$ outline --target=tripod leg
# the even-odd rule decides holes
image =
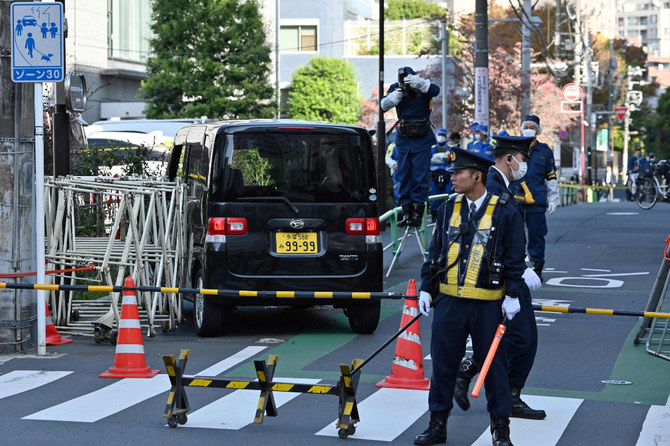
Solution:
[[[427,253],[424,247],[424,245],[421,237],[419,233],[419,229],[416,227],[413,229],[415,230],[415,234],[421,253],[424,261],[425,261],[427,257]]]
[[[387,279],[389,277],[391,272],[401,253],[405,243],[411,227],[407,227],[400,242],[397,250],[393,258],[386,275]]]

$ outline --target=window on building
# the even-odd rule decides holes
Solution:
[[[147,61],[149,50],[149,40],[152,35],[150,27],[151,19],[151,0],[108,0],[108,57],[143,62]]]
[[[630,37],[638,37],[638,30],[628,30],[627,36]]]
[[[639,24],[640,26],[644,26],[648,24],[648,20],[647,17],[640,17]]]
[[[649,18],[650,24],[656,24],[658,19],[658,16],[656,15],[651,15]]]
[[[620,17],[618,20],[618,25],[619,27],[623,27],[624,25],[624,21],[623,17]]]
[[[648,36],[649,34],[649,38],[653,38],[652,39],[657,37],[657,29],[655,28],[650,28],[649,31]]]
[[[638,17],[634,16],[630,16],[632,17],[628,17],[628,26],[637,26],[638,24]]]
[[[647,30],[641,30],[640,32],[640,36],[643,41],[647,39]]]
[[[306,26],[299,25],[297,26],[280,26],[280,51],[293,52],[317,52],[317,27],[312,25]]]

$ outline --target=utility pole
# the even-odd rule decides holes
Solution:
[[[32,84],[12,82],[11,43],[12,27],[9,20],[11,2],[0,2],[0,16],[7,27],[0,35],[0,173],[0,194],[4,197],[3,204],[0,208],[0,231],[3,235],[3,243],[0,252],[0,273],[17,273],[37,270],[33,261],[35,248],[32,232],[34,210],[33,193],[34,165],[33,152],[34,130],[34,90]],[[34,319],[36,313],[34,292],[30,290],[2,290],[0,294],[0,353],[13,353],[26,351],[35,341],[36,335]],[[21,282],[21,278],[6,280]]]
[[[521,116],[524,117],[530,114],[530,108],[531,84],[530,80],[531,50],[532,43],[531,38],[531,26],[530,19],[532,12],[531,0],[524,0],[523,6],[522,29],[521,69]]]
[[[609,45],[609,57],[607,86],[608,98],[608,106],[607,111],[611,112],[613,105],[612,78],[612,74],[617,66],[617,62],[613,54],[613,40],[610,40]],[[612,126],[612,115],[609,113],[607,125],[608,133],[606,165],[611,165],[612,161],[612,134],[611,130]]]
[[[447,31],[446,24],[446,20],[440,22],[440,38],[442,50],[442,77],[441,82],[442,104],[442,128],[447,128],[447,78],[446,74],[447,68],[448,46],[448,41],[449,37]]]
[[[596,132],[596,127],[595,129],[596,121],[592,117],[593,84],[592,67],[591,68],[592,58],[592,52],[591,48],[592,42],[592,37],[590,31],[587,34],[587,44],[585,50],[586,63],[587,81],[587,88],[585,118],[590,120],[587,133],[588,133],[588,148],[589,152],[587,178],[587,184],[592,185],[592,166],[593,162],[591,152],[593,149],[593,136]]]
[[[279,39],[280,29],[280,0],[275,0],[275,73],[276,93],[277,119],[281,119],[281,101],[280,78],[280,51],[279,47],[280,43]]]
[[[475,81],[475,120],[481,125],[489,126],[489,80],[488,57],[488,21],[487,0],[476,0],[475,17],[475,63],[474,67]]]
[[[386,211],[386,201],[387,197],[386,190],[386,177],[385,172],[386,166],[385,162],[386,148],[386,144],[385,140],[386,132],[384,113],[381,106],[381,100],[384,95],[384,0],[379,0],[379,56],[378,60],[379,68],[378,114],[377,137],[377,171],[378,185],[379,211],[380,215]]]
[[[64,82],[57,82],[55,85],[56,88],[54,113],[53,118],[53,171],[54,177],[70,175],[70,148],[69,139],[70,127],[69,116],[65,102],[65,93]],[[63,57],[65,60],[66,50],[65,38],[67,37],[67,29],[64,29],[63,50]],[[62,4],[63,13],[65,10],[65,0],[56,0]]]

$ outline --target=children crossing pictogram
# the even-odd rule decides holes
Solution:
[[[63,41],[64,41],[62,3],[13,3],[11,7],[12,39],[12,81],[17,82],[58,82],[63,80],[64,72]]]

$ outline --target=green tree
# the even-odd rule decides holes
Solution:
[[[428,18],[432,16],[445,16],[445,9],[434,3],[423,0],[390,0],[386,3],[389,5],[385,8],[384,14],[386,20],[394,20],[420,18]]]
[[[361,101],[357,93],[356,74],[352,66],[344,60],[327,57],[316,57],[311,59],[308,65],[299,67],[293,75],[293,84],[288,98],[289,110],[289,116],[296,119],[316,120],[355,125],[359,119]]]
[[[270,82],[270,48],[266,42],[266,37],[257,0],[154,0],[151,27],[154,35],[150,42],[151,54],[147,62],[148,78],[142,82],[142,91],[148,102],[146,113],[148,118],[189,118],[205,116],[217,118],[268,118],[274,115],[273,88]]]

